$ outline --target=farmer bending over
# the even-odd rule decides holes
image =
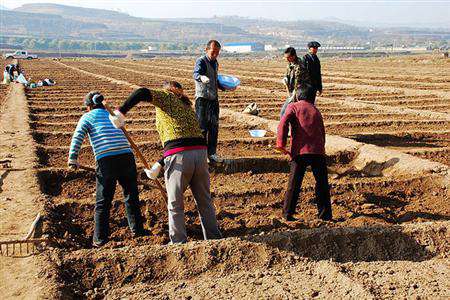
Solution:
[[[85,97],[84,102],[88,112],[83,115],[79,121],[73,136],[70,148],[68,164],[70,168],[76,169],[79,165],[77,160],[81,146],[86,135],[88,135],[93,149],[97,165],[96,172],[96,200],[94,221],[95,221],[93,241],[93,247],[99,247],[103,245],[108,241],[109,233],[109,218],[111,205],[115,191],[117,180],[122,187],[124,196],[125,207],[129,226],[132,232],[133,236],[139,236],[144,234],[142,218],[139,206],[139,195],[137,183],[137,171],[134,156],[126,138],[124,134],[121,130],[114,127],[108,118],[109,114],[102,103],[105,98],[99,92],[95,91],[88,93]]]
[[[156,106],[156,127],[163,145],[164,157],[165,182],[168,198],[169,237],[172,243],[186,243],[187,239],[184,216],[184,192],[190,185],[199,213],[204,239],[221,239],[221,233],[218,227],[215,209],[213,205],[210,193],[210,178],[207,160],[207,146],[194,111],[191,106],[187,104],[189,100],[183,93],[182,85],[177,82],[171,82],[165,86],[165,90],[150,90],[146,88],[139,88],[132,93],[119,109],[115,111],[115,116],[109,118],[118,129],[125,124],[125,114],[141,101],[149,102]],[[150,170],[145,170],[149,177]]]
[[[285,113],[281,119],[277,132],[277,150],[285,153],[291,155],[291,170],[284,202],[283,211],[284,218],[288,221],[295,221],[294,215],[301,188],[302,182],[307,166],[311,166],[312,171],[316,181],[315,189],[318,212],[318,217],[323,220],[332,220],[332,213],[325,152],[325,130],[322,115],[314,105],[315,96],[316,90],[312,88],[307,89],[303,89],[296,95],[297,101],[288,105]],[[290,125],[291,129],[291,148],[289,152],[285,149]]]

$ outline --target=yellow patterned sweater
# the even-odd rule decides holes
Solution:
[[[205,139],[202,133],[195,113],[192,107],[188,106],[177,96],[171,92],[166,90],[150,90],[146,88],[139,88],[133,92],[119,109],[124,114],[141,101],[150,102],[156,106],[156,128],[159,134],[162,143],[164,147],[164,156],[170,155],[182,151],[192,149],[202,149],[206,147]]]

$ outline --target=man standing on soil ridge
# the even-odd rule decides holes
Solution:
[[[281,119],[277,131],[277,144],[276,149],[291,156],[291,170],[288,183],[288,187],[285,196],[283,210],[283,215],[286,221],[296,221],[294,217],[303,179],[307,166],[311,166],[312,171],[316,181],[315,191],[316,195],[316,201],[318,212],[318,217],[323,220],[332,220],[332,213],[325,150],[325,129],[322,116],[318,109],[313,104],[315,92],[314,88],[309,87],[299,94],[295,102],[288,105],[285,113]],[[291,148],[289,152],[285,149],[289,130],[291,126]]]
[[[321,66],[320,61],[317,55],[318,49],[321,46],[319,42],[315,41],[310,41],[307,45],[309,52],[302,57],[302,63],[308,74],[308,76],[305,76],[306,81],[303,83],[307,85],[311,85],[312,89],[311,94],[314,96],[311,100],[314,105],[316,99],[316,95],[321,97],[323,89],[322,85]]]
[[[164,148],[164,174],[168,200],[169,235],[172,243],[183,243],[187,242],[184,213],[184,193],[189,185],[193,194],[199,213],[204,239],[218,239],[222,237],[217,222],[215,208],[212,202],[210,191],[210,178],[207,160],[207,149],[206,142],[200,129],[196,115],[191,107],[189,99],[183,93],[182,85],[177,82],[169,82],[163,90],[140,88],[134,91],[110,119],[116,128],[124,127],[126,113],[141,101],[150,102],[156,107],[156,127]],[[150,178],[150,170],[145,170],[146,174]]]
[[[219,127],[219,112],[218,89],[225,90],[223,86],[221,86],[218,80],[218,67],[219,65],[217,59],[220,53],[221,47],[220,43],[216,40],[209,40],[205,50],[206,54],[198,58],[196,61],[193,73],[193,77],[195,81],[195,109],[202,133],[207,142],[207,148],[209,160],[216,162],[220,161],[220,159],[217,155],[218,131]]]
[[[137,171],[134,156],[127,140],[122,130],[115,128],[108,118],[109,114],[103,104],[104,97],[99,91],[94,91],[89,93],[85,96],[84,103],[87,108],[88,112],[83,115],[78,123],[72,138],[69,154],[68,164],[70,168],[76,169],[79,167],[78,158],[79,152],[85,136],[88,135],[93,149],[97,165],[96,172],[96,202],[95,206],[93,246],[99,247],[107,243],[109,235],[109,218],[111,206],[115,191],[117,180],[122,187],[124,196],[125,208],[129,226],[134,236],[140,236],[145,234],[143,227],[143,223],[139,205],[139,194],[137,182]]]

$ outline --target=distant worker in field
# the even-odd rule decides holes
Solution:
[[[164,90],[150,90],[146,88],[139,88],[132,93],[119,109],[114,112],[115,116],[109,118],[118,129],[125,124],[125,114],[141,101],[152,103],[156,108],[156,127],[163,147],[165,183],[168,197],[169,234],[171,243],[187,243],[187,235],[185,225],[184,202],[184,194],[189,185],[193,194],[199,213],[204,239],[218,239],[222,237],[216,218],[216,212],[210,195],[210,180],[209,167],[207,161],[207,146],[195,113],[191,106],[188,98],[184,94],[181,84],[177,82],[166,83]],[[152,170],[145,170],[146,175],[150,178],[158,175]]]
[[[9,64],[5,66],[4,75],[6,75],[6,73],[9,77],[9,81],[14,81],[21,73],[19,64],[18,63],[16,64]]]
[[[217,59],[220,53],[221,47],[220,43],[216,40],[209,40],[205,50],[206,54],[197,59],[195,65],[193,73],[193,77],[195,81],[195,109],[202,133],[207,142],[207,148],[209,160],[214,162],[221,161],[217,154],[217,150],[219,123],[219,112],[218,89],[225,90],[225,88],[221,86],[218,80],[218,69],[219,65]]]
[[[302,58],[302,62],[308,74],[309,75],[304,77],[306,82],[312,86],[313,90],[314,99],[312,99],[312,103],[315,104],[316,95],[321,96],[323,89],[322,85],[321,66],[320,61],[317,55],[318,48],[321,47],[320,43],[316,41],[312,41],[307,44],[308,50],[309,48],[309,53],[305,54]]]
[[[305,89],[297,97],[296,101],[288,105],[286,111],[278,125],[276,150],[291,156],[291,169],[283,207],[283,217],[288,221],[295,221],[294,215],[301,189],[302,181],[307,167],[310,166],[316,181],[315,191],[318,214],[318,218],[325,220],[332,220],[332,213],[325,150],[325,129],[322,115],[313,103],[314,98],[316,91],[310,87]],[[289,129],[291,127],[291,144],[290,151],[286,150],[286,146]]]
[[[284,52],[284,57],[288,64],[285,77],[283,78],[283,82],[285,86],[288,95],[282,107],[280,114],[280,118],[283,116],[286,110],[287,106],[295,100],[295,96],[302,80],[302,76],[309,75],[305,72],[304,65],[297,55],[296,49],[292,47],[288,47]]]
[[[70,147],[68,163],[69,167],[75,169],[79,168],[78,158],[80,149],[84,139],[88,135],[95,156],[96,164],[96,200],[94,218],[95,227],[94,225],[93,247],[99,247],[107,243],[109,236],[109,220],[111,204],[114,196],[117,180],[122,187],[124,196],[125,208],[129,226],[134,237],[144,235],[143,222],[139,205],[139,194],[137,182],[137,171],[134,156],[127,139],[121,129],[116,129],[108,118],[109,114],[103,104],[104,97],[99,91],[94,91],[89,93],[85,96],[84,103],[87,108],[88,112],[83,115],[79,121],[74,133]]]

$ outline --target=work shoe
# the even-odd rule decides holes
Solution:
[[[99,248],[106,244],[107,242],[108,241],[99,242],[93,241],[92,243],[92,247],[95,248]]]
[[[214,162],[219,163],[223,161],[224,160],[217,155],[218,154],[212,154],[214,155],[210,155],[208,158],[208,162]]]
[[[297,219],[291,215],[286,215],[288,216],[284,216],[285,221],[292,222],[297,221]]]
[[[143,229],[135,232],[132,232],[133,239],[134,238],[136,238],[150,235],[150,234],[149,230]]]
[[[318,213],[318,218],[324,221],[331,221],[332,219],[332,213],[328,210],[325,209],[323,210],[322,211]]]

